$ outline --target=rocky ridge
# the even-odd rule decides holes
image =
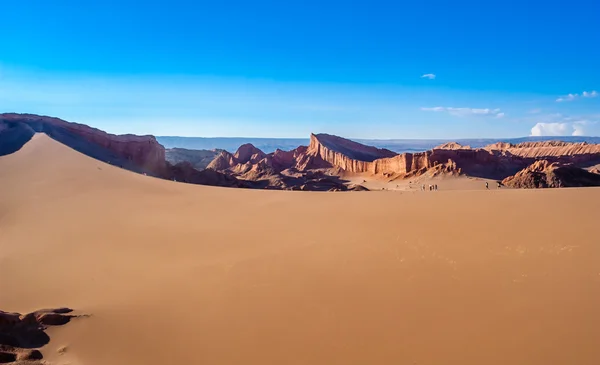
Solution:
[[[537,160],[532,164],[519,172],[513,176],[505,178],[502,183],[506,186],[516,188],[551,188],[572,187],[595,186],[600,186],[600,175],[585,170],[577,167],[571,164],[566,164],[559,162],[550,162],[547,160]]]
[[[161,178],[197,184],[233,187],[299,190],[353,190],[363,188],[350,185],[344,177],[354,174],[365,174],[391,181],[397,179],[454,175],[466,175],[491,179],[504,180],[520,172],[519,183],[506,180],[508,185],[521,186],[572,186],[573,182],[559,183],[547,177],[545,183],[525,182],[539,180],[537,176],[551,170],[559,174],[569,168],[571,178],[581,177],[587,185],[591,180],[573,169],[589,168],[600,163],[600,144],[572,143],[555,141],[518,143],[498,143],[475,149],[452,142],[444,144],[424,152],[398,154],[392,151],[364,145],[341,137],[325,134],[311,134],[309,146],[300,146],[290,151],[277,150],[268,154],[250,144],[243,144],[234,154],[227,151],[198,151],[178,149],[176,159],[172,154],[167,162],[167,153],[153,136],[113,135],[85,125],[72,123],[56,118],[14,113],[0,115],[0,155],[15,152],[36,133],[43,133],[89,156],[138,172],[142,172]],[[547,161],[534,165],[539,160]],[[208,163],[211,156],[216,156]]]
[[[117,165],[121,165],[129,169],[156,174],[164,174],[165,164],[165,148],[157,142],[154,136],[120,135],[115,135],[81,124],[67,122],[57,118],[27,114],[7,113],[9,114],[0,114],[0,138],[4,141],[9,141],[10,147],[5,151],[0,151],[0,155],[16,151],[36,133],[45,133],[49,136],[70,147],[92,157]]]
[[[445,144],[426,152],[397,154],[391,157],[384,157],[373,160],[356,160],[341,152],[341,149],[329,141],[329,135],[312,135],[308,153],[317,155],[332,166],[338,167],[347,172],[360,173],[389,176],[412,176],[425,173],[430,169],[443,170],[448,173],[463,174],[499,179],[512,175],[531,164],[537,159],[543,158],[552,161],[580,165],[600,161],[600,145],[551,141],[545,142],[529,142],[516,145],[499,143],[482,148],[474,149],[454,143]]]

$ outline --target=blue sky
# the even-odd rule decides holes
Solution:
[[[0,2],[0,112],[26,112],[50,115],[91,125],[115,133],[197,136],[305,137],[311,132],[326,132],[354,138],[425,138],[512,137],[530,135],[600,135],[600,31],[598,27],[599,1],[587,0],[568,3],[556,1],[308,1],[296,2],[274,1],[117,1],[31,0]]]

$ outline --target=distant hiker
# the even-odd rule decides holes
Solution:
[[[497,188],[500,189],[501,187],[501,183],[499,182],[497,182]]]
[[[420,190],[425,191],[425,184],[422,184],[422,189]]]
[[[487,190],[488,188],[489,190],[489,185],[487,181],[485,184]]]
[[[437,192],[438,188],[437,184],[436,183],[434,186],[434,190],[436,190]]]

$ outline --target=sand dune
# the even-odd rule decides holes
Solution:
[[[43,308],[67,306],[93,315],[60,328],[49,328],[50,343],[41,352],[54,364],[380,364],[597,365],[600,361],[600,243],[597,232],[600,188],[572,189],[412,192],[376,192],[365,194],[286,192],[219,188],[177,183],[137,174],[91,159],[39,133],[17,153],[0,157],[0,310],[24,313]]]

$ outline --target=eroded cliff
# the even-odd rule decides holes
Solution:
[[[515,173],[532,163],[537,159],[542,158],[564,163],[585,164],[596,162],[600,160],[600,145],[593,145],[582,143],[571,143],[551,141],[547,142],[531,142],[514,145],[503,143],[499,143],[478,149],[474,149],[455,143],[447,143],[425,152],[396,154],[390,151],[377,149],[354,142],[350,143],[344,142],[342,138],[325,135],[311,135],[310,143],[307,154],[318,157],[333,167],[337,167],[347,172],[378,174],[387,176],[396,175],[402,175],[413,176],[431,169],[453,173],[464,173],[468,175],[498,179],[502,179]],[[348,153],[350,147],[356,150]]]

